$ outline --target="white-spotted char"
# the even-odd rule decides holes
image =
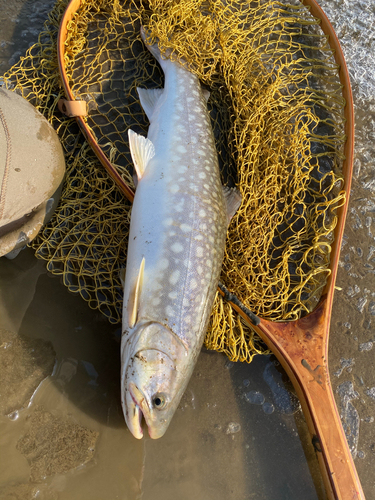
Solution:
[[[121,375],[122,405],[127,425],[136,438],[143,437],[141,421],[144,416],[151,438],[159,438],[165,433],[190,378],[204,339],[217,287],[222,264],[228,221],[238,207],[240,200],[237,191],[222,187],[213,135],[207,108],[208,93],[202,91],[198,78],[177,62],[161,58],[157,45],[147,46],[165,72],[165,89],[138,89],[141,103],[150,121],[147,139],[129,130],[130,148],[138,179],[132,211],[124,292],[123,327],[121,350]]]

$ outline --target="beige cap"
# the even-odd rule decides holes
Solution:
[[[51,216],[57,204],[65,171],[65,164],[63,152],[59,139],[53,128],[41,114],[25,99],[13,92],[0,88],[0,256],[4,255],[23,246],[36,236],[42,226]]]

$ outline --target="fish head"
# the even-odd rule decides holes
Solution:
[[[136,338],[136,342],[126,342],[122,354],[122,375],[121,386],[123,411],[128,428],[136,438],[141,439],[143,435],[142,422],[143,417],[147,425],[149,436],[154,439],[162,437],[166,431],[176,410],[186,386],[186,379],[182,375],[181,367],[186,356],[186,350],[179,338],[164,325],[152,322],[140,327],[132,337]]]

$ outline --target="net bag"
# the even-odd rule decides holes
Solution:
[[[194,0],[184,1],[78,1],[67,25],[63,63],[73,98],[86,103],[87,115],[80,118],[98,146],[97,155],[90,145],[90,137],[82,133],[75,118],[69,118],[58,110],[58,100],[66,97],[60,78],[57,56],[57,34],[67,1],[58,0],[37,42],[3,78],[3,84],[24,96],[44,114],[58,132],[65,152],[67,176],[59,206],[52,219],[32,244],[37,257],[46,260],[49,272],[62,276],[64,284],[114,323],[121,322],[122,304],[121,270],[125,268],[131,203],[119,186],[123,184],[133,190],[132,165],[127,138],[127,129],[146,135],[148,122],[139,102],[136,87],[150,88],[163,87],[163,73],[139,38],[141,23],[148,31],[151,41],[159,40],[159,48],[185,64],[211,93],[208,105],[217,148],[223,184],[238,187],[242,193],[243,203],[229,226],[221,283],[235,298],[229,303],[227,293],[218,290],[205,343],[208,348],[226,353],[231,360],[250,361],[255,354],[268,352],[240,313],[247,310],[272,321],[296,320],[316,308],[330,273],[330,258],[338,209],[345,201],[342,169],[345,134],[344,98],[333,53],[317,19],[299,2],[254,1],[250,3]],[[98,158],[98,150],[113,169],[117,182],[109,176]]]

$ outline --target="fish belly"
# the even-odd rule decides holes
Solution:
[[[150,122],[148,137],[153,143],[155,152],[138,184],[132,209],[124,299],[123,327],[131,336],[126,309],[130,293],[136,281],[143,257],[145,264],[137,321],[153,321],[163,323],[176,334],[194,357],[198,354],[202,344],[216,291],[223,259],[227,226],[227,219],[215,145],[206,103],[197,78],[177,63],[169,61],[165,73],[165,87],[156,104]]]

